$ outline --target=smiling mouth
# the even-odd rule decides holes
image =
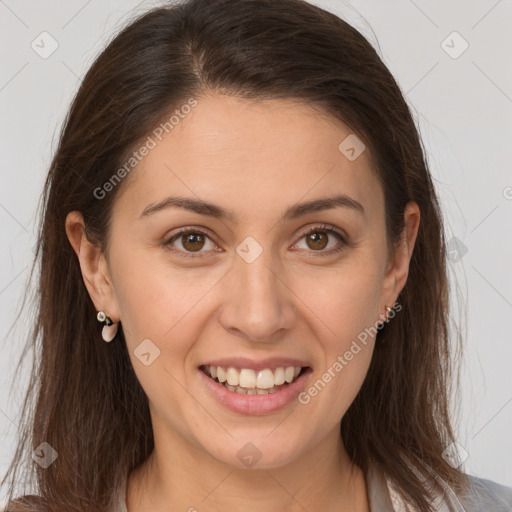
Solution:
[[[275,393],[295,382],[295,380],[305,372],[310,367],[279,367],[275,369],[264,369],[257,371],[250,369],[225,368],[217,366],[203,366],[199,369],[215,382],[232,392],[249,395],[265,395]]]

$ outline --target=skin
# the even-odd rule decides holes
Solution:
[[[83,220],[79,212],[70,212],[66,222],[67,235],[80,261],[83,278],[96,309],[106,311],[116,323],[121,321],[134,370],[149,399],[156,448],[148,461],[130,475],[127,492],[128,511],[283,511],[369,511],[364,473],[351,463],[339,433],[340,421],[357,394],[366,375],[374,346],[374,338],[305,406],[295,400],[281,411],[258,416],[239,415],[210,399],[197,373],[199,364],[214,358],[236,356],[258,359],[283,356],[305,359],[313,369],[303,389],[310,387],[346,351],[360,332],[382,320],[405,284],[420,219],[419,207],[411,201],[405,209],[405,236],[389,259],[385,235],[383,189],[371,169],[369,150],[351,162],[337,148],[351,132],[346,125],[292,99],[256,101],[216,95],[198,97],[198,105],[144,158],[121,187],[114,205],[109,253],[105,254],[89,243],[83,232]],[[168,208],[140,219],[143,209],[172,195],[204,199],[236,212],[236,224],[176,208]],[[292,221],[280,222],[281,215],[290,205],[333,195],[343,193],[362,203],[364,214],[348,208],[337,208],[308,214]],[[348,242],[338,254],[320,256],[341,243],[331,232],[327,247],[307,243],[306,230],[324,222],[346,232]],[[184,226],[210,232],[203,244],[187,245],[183,236],[174,241],[174,254],[163,243]],[[235,252],[238,245],[250,235],[264,248],[262,254],[250,265]],[[143,339],[149,339],[162,351],[150,366],[143,365],[133,353]],[[236,454],[249,441],[257,447],[262,457],[252,468],[245,467]],[[185,259],[186,247],[202,251],[203,258]]]

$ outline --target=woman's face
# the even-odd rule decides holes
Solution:
[[[133,367],[149,399],[155,437],[161,441],[173,439],[229,465],[243,467],[257,460],[259,468],[283,465],[316,446],[332,432],[339,432],[339,423],[358,392],[369,367],[374,344],[372,329],[395,300],[405,279],[397,276],[409,260],[388,268],[383,189],[371,171],[368,151],[362,151],[351,138],[338,148],[351,133],[342,123],[328,120],[310,107],[288,100],[251,101],[218,95],[199,98],[196,106],[159,140],[153,133],[155,144],[122,186],[114,206],[108,265],[111,287],[102,305],[123,327]],[[226,369],[229,382],[242,384],[243,394],[226,388],[204,373],[205,366],[221,375]],[[324,209],[320,201],[314,208],[298,206],[335,197],[344,198]],[[297,372],[286,368],[306,368],[292,384],[278,384]],[[183,207],[174,206],[170,198],[180,198]],[[185,227],[189,235],[177,235]],[[273,383],[276,393],[266,391]],[[186,208],[186,204],[207,205]]]

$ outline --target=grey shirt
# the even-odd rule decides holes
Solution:
[[[435,511],[440,512],[512,512],[512,488],[500,485],[494,482],[470,476],[471,490],[466,496],[456,496],[453,490],[445,483],[438,479],[436,483],[436,490]],[[366,481],[370,510],[372,512],[414,512],[418,509],[403,500],[392,483],[376,466],[371,466],[367,474]],[[126,479],[118,493],[118,504],[114,512],[127,512],[126,503]]]

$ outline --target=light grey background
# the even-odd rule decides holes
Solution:
[[[445,214],[447,239],[458,238],[460,253],[454,252],[449,266],[453,284],[458,286],[462,311],[467,313],[466,352],[464,363],[459,443],[469,455],[464,465],[466,472],[512,486],[512,386],[511,382],[512,254],[512,68],[509,57],[512,46],[512,0],[450,1],[434,0],[361,0],[348,2],[316,0],[316,4],[335,12],[357,27],[371,41],[395,77],[415,113]],[[13,370],[31,320],[26,315],[7,338],[26,284],[35,241],[36,207],[64,115],[85,71],[108,39],[133,16],[163,2],[107,0],[40,1],[0,0],[0,160],[0,218],[1,234],[0,265],[0,470],[3,474],[13,453],[20,403],[25,391],[26,375],[14,375]],[[51,41],[40,34],[45,30],[59,43],[55,53],[44,59],[30,47],[38,43],[40,52],[49,50]],[[10,383],[15,377],[20,384],[17,392],[9,396]],[[453,318],[464,325],[465,314]],[[465,40],[469,46],[459,57]]]

